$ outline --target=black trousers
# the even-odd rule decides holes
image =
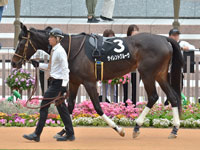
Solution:
[[[133,104],[137,105],[136,104],[136,74],[134,71],[132,74],[131,72],[131,77],[132,91],[132,100]],[[124,98],[124,103],[126,103],[126,101],[128,98],[128,83],[124,84],[123,84]]]
[[[69,114],[68,109],[64,101],[63,103],[57,106],[56,106],[62,120],[65,126],[66,132],[68,136],[74,135],[74,132],[71,119]],[[55,79],[57,80],[52,80],[50,83],[50,85],[46,92],[44,94],[44,98],[52,98],[58,96],[62,84],[62,80],[61,80]],[[45,107],[40,109],[40,116],[35,132],[38,136],[40,136],[45,125],[48,114],[48,110],[50,106],[51,105],[49,105]],[[50,101],[46,100],[44,100],[41,102],[41,106],[42,106],[48,103]]]
[[[50,81],[46,79],[45,79],[44,75],[44,71],[40,70],[39,72],[40,76],[39,77],[41,78],[39,78],[42,92],[42,95],[44,95],[44,80],[47,80],[48,85],[47,85],[49,88]]]

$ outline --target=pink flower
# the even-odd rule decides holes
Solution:
[[[124,81],[120,78],[119,81],[120,82]]]
[[[32,123],[34,121],[31,119],[30,118],[29,123]]]
[[[0,124],[4,124],[2,125],[6,124],[7,120],[5,119],[0,119]]]
[[[57,120],[57,124],[60,124],[60,122],[61,121]]]
[[[112,80],[108,80],[108,84],[111,84]]]
[[[129,99],[125,102],[129,105],[132,105],[132,101]]]
[[[25,124],[25,119],[21,119],[20,122],[20,123]]]
[[[52,121],[52,119],[47,119],[46,122],[46,124],[50,124]]]

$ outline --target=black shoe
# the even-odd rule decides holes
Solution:
[[[87,23],[97,23],[101,21],[99,20],[94,17],[90,18],[89,17]]]
[[[99,96],[99,102],[102,102],[103,98],[102,96],[103,95]],[[105,100],[107,103],[111,103],[110,102],[107,98],[107,96]]]
[[[114,21],[114,19],[105,17],[101,15],[100,14],[100,18],[105,21]]]
[[[65,135],[56,139],[58,140],[56,141],[74,141],[75,140],[75,136],[74,135],[68,136],[69,135]]]
[[[22,136],[26,139],[29,140],[33,140],[37,142],[41,141],[40,140],[40,136],[39,136],[34,133],[27,135],[26,134]]]
[[[53,138],[58,138],[63,136],[66,132],[65,128],[64,130],[63,128],[61,131],[56,134]]]

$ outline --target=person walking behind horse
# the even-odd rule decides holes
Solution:
[[[32,63],[34,67],[40,67],[38,68],[48,69],[50,72],[50,76],[51,82],[49,87],[45,93],[44,94],[44,98],[52,98],[57,97],[60,92],[62,96],[67,90],[67,85],[69,81],[69,71],[68,64],[67,55],[64,49],[61,45],[60,42],[64,36],[63,35],[61,30],[56,28],[55,28],[50,31],[49,44],[53,47],[51,51],[50,57],[49,64],[40,64],[35,60],[31,60]],[[74,132],[71,119],[66,105],[65,102],[60,103],[62,104],[56,106],[58,111],[65,126],[66,133],[64,137],[57,138],[57,141],[67,141],[67,140],[71,141],[75,140]],[[48,110],[50,106],[51,105],[48,105],[40,109],[40,117],[36,128],[33,134],[25,135],[23,137],[28,140],[33,140],[37,142],[41,141],[40,140],[40,136],[45,125],[46,120],[48,115]],[[50,102],[46,100],[41,101],[41,106],[43,106]]]
[[[132,92],[132,100],[133,104],[137,105],[136,104],[136,89],[137,91],[136,86],[136,72],[132,72],[131,75]],[[129,26],[127,32],[127,36],[133,36],[139,33],[139,27],[137,25],[133,24]],[[128,98],[128,83],[124,83],[126,84],[123,84],[124,98],[124,102],[126,105],[126,102]]]
[[[181,40],[180,39],[180,34],[181,34],[179,30],[177,29],[171,29],[169,32],[169,37],[177,41],[178,42],[181,49],[183,51],[195,50],[195,46],[194,46],[191,44],[185,41]]]
[[[106,29],[103,33],[103,37],[115,37],[115,35],[114,31],[110,29]],[[105,83],[105,94],[106,102],[110,103],[112,101],[110,98],[111,101],[109,101],[107,97],[108,95],[108,90],[110,89],[111,91],[111,84]],[[117,85],[115,85],[114,88],[114,102],[118,103],[117,102]],[[99,97],[99,101],[102,102],[103,98],[103,93],[104,95],[103,90],[103,83],[101,83],[101,93],[100,91],[101,95]]]

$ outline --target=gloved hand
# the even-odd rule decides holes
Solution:
[[[65,87],[61,86],[60,91],[62,96],[65,92],[67,92],[67,87]]]
[[[35,60],[30,60],[33,66],[35,67],[39,67],[39,62]]]

